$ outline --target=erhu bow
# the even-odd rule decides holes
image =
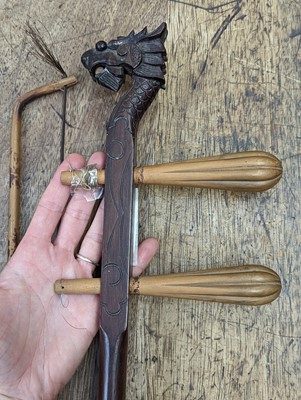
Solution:
[[[101,275],[102,279],[102,289],[100,297],[100,374],[99,397],[104,400],[121,400],[125,398],[127,343],[128,298],[129,294],[130,260],[131,225],[134,154],[134,140],[140,119],[164,83],[166,52],[163,44],[167,34],[166,24],[164,23],[154,31],[149,34],[145,28],[137,34],[132,31],[128,37],[120,37],[107,43],[103,41],[98,42],[95,49],[90,50],[83,54],[82,61],[94,80],[104,86],[116,91],[120,88],[127,74],[132,75],[132,85],[128,91],[117,104],[110,118],[107,129],[106,152],[107,158],[105,176],[106,181],[105,196],[103,247]]]
[[[264,304],[273,300],[279,295],[281,288],[279,276],[269,268],[261,266],[248,266],[199,271],[130,280],[130,256],[132,195],[133,183],[180,185],[233,190],[260,191],[268,189],[275,185],[281,177],[282,171],[281,162],[271,154],[263,152],[247,152],[134,169],[134,141],[140,119],[160,89],[164,87],[165,62],[167,61],[164,43],[167,33],[166,24],[162,23],[154,32],[148,33],[146,28],[137,34],[132,31],[127,37],[120,37],[107,43],[103,41],[98,42],[95,49],[88,50],[82,57],[83,64],[89,71],[94,81],[114,91],[119,90],[127,74],[132,75],[132,85],[115,107],[109,121],[107,131],[106,151],[107,157],[104,177],[101,172],[93,171],[93,176],[98,176],[98,183],[105,184],[105,198],[103,248],[101,275],[101,292],[99,279],[79,280],[58,280],[54,287],[56,293],[100,293],[100,375],[99,400],[123,400],[125,396],[128,300],[129,293],[134,294],[161,296],[254,305]],[[61,178],[63,183],[70,184],[70,173]],[[75,176],[82,180],[81,171],[72,171],[71,178]]]

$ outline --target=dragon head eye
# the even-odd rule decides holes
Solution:
[[[95,48],[96,46],[96,50],[101,51],[107,50],[106,49],[107,47],[107,43],[104,41],[99,41],[98,43],[97,41]]]

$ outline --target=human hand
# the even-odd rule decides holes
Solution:
[[[0,398],[52,400],[69,380],[80,363],[98,329],[98,295],[68,295],[67,304],[63,304],[61,296],[55,295],[53,291],[53,284],[57,279],[92,278],[93,264],[74,258],[74,251],[83,233],[93,207],[93,202],[88,202],[82,197],[72,197],[66,208],[69,197],[69,188],[60,185],[60,172],[69,168],[69,163],[75,168],[82,168],[85,164],[83,157],[77,154],[72,154],[59,167],[41,199],[28,229],[17,250],[0,275]],[[103,221],[103,207],[101,203],[90,228],[85,236],[79,252],[90,260],[99,260],[101,256]],[[137,276],[141,274],[157,251],[158,243],[155,238],[148,238],[138,248],[138,266],[134,268],[133,275]],[[104,166],[104,153],[95,153],[90,157],[89,164],[97,164],[99,168]],[[57,236],[53,244],[50,240],[62,216]]]

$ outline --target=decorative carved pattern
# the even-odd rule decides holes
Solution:
[[[109,158],[116,160],[120,160],[123,158],[124,154],[124,143],[122,142],[118,139],[115,139],[111,141],[110,146],[107,145],[106,148],[106,153]]]

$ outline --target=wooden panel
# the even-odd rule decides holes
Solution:
[[[166,90],[160,93],[141,122],[137,140],[138,164],[145,165],[246,150],[271,151],[283,161],[284,177],[276,187],[265,193],[232,193],[209,190],[152,186],[142,188],[140,198],[140,238],[152,235],[160,238],[160,250],[146,274],[167,273],[244,264],[262,264],[273,268],[281,276],[283,288],[280,298],[270,305],[254,308],[161,298],[130,298],[128,398],[150,400],[239,399],[299,399],[301,395],[300,383],[301,369],[300,357],[301,345],[299,249],[300,239],[300,110],[301,99],[300,46],[301,7],[298,2],[281,0],[273,2],[259,0],[227,2],[224,7],[219,2],[117,0],[113,2],[93,1],[88,2],[59,1],[0,1],[1,14],[0,47],[2,58],[0,70],[1,100],[0,104],[1,144],[0,166],[1,202],[1,266],[6,262],[8,163],[10,116],[14,99],[24,92],[58,78],[55,72],[35,59],[23,30],[26,20],[39,21],[51,35],[55,51],[68,73],[77,75],[81,82],[68,92],[68,122],[66,152],[78,151],[87,156],[102,147],[105,139],[105,125],[113,105],[120,96],[95,85],[80,65],[80,55],[98,40],[109,39],[147,25],[151,30],[165,20],[168,24],[169,34],[166,44],[169,58]],[[21,231],[25,231],[39,198],[57,165],[59,158],[60,119],[55,110],[60,111],[62,96],[58,93],[28,106],[23,116],[22,150]],[[59,396],[59,400],[93,398],[93,369],[97,344],[96,340],[74,377]]]

